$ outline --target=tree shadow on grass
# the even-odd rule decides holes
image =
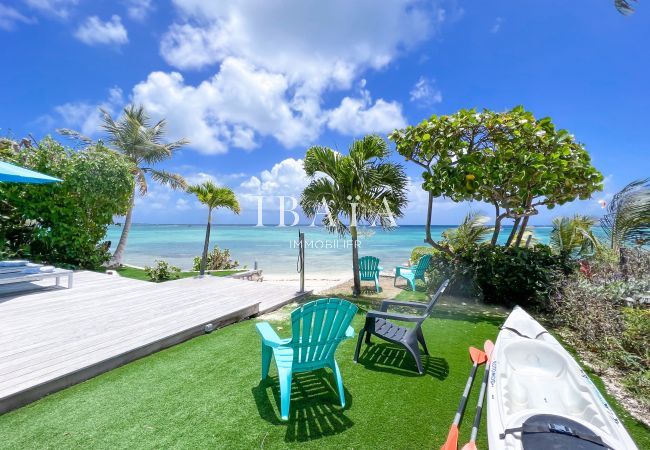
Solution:
[[[359,357],[359,361],[365,368],[373,371],[389,373],[409,377],[417,377],[422,376],[417,372],[417,367],[413,359],[403,347],[389,343],[371,343],[369,346],[364,344],[365,348]],[[422,354],[422,360],[423,368],[425,374],[442,381],[446,379],[449,373],[449,367],[447,361],[443,358]]]
[[[279,416],[280,404],[280,397],[279,382],[277,376],[270,376],[251,390],[261,418],[274,425],[283,425],[287,427],[285,438],[285,442],[306,442],[341,433],[355,425],[343,412],[352,406],[352,397],[344,386],[346,404],[345,408],[341,408],[337,390],[334,383],[333,374],[323,369],[314,371],[294,374],[292,383],[290,411],[288,421],[282,421]]]

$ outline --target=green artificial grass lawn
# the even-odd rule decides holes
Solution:
[[[432,318],[425,321],[423,329],[431,354],[425,361],[425,376],[417,375],[414,364],[401,348],[373,339],[374,345],[363,349],[359,364],[352,363],[355,340],[343,342],[335,354],[343,375],[347,405],[341,410],[331,372],[323,370],[294,375],[289,422],[279,420],[279,389],[274,363],[267,381],[260,383],[260,342],[253,321],[245,321],[216,331],[131,363],[0,417],[0,449],[40,448],[307,448],[404,449],[439,448],[445,439],[471,366],[467,349],[471,345],[481,347],[485,339],[495,339],[503,316],[471,306],[451,305],[442,300]],[[461,429],[459,448],[468,440],[482,374],[479,370]],[[650,431],[625,415],[614,405],[640,448],[650,448]],[[282,337],[291,334],[288,316],[272,323]],[[367,303],[360,303],[361,309],[353,323],[356,331],[362,324]],[[487,448],[484,416],[477,446]],[[421,298],[423,294],[403,292],[403,300]]]
[[[120,274],[118,275],[128,278],[145,281],[150,281],[149,277],[143,269],[136,268],[132,267],[125,266],[115,270]],[[206,272],[212,276],[223,277],[242,272],[245,270],[224,270],[222,271],[212,271]],[[179,278],[187,278],[191,277],[198,276],[199,272],[197,271],[184,271],[186,272],[181,272]]]

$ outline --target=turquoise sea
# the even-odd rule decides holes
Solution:
[[[306,246],[305,259],[305,273],[344,271],[351,267],[351,249],[348,241],[339,238],[321,227],[277,227],[269,226],[261,227],[236,225],[218,225],[213,227],[211,235],[211,246],[216,245],[230,250],[232,258],[252,269],[255,260],[266,274],[287,274],[296,273],[298,229],[305,233]],[[205,234],[205,225],[162,225],[134,224],[130,232],[124,262],[138,266],[151,265],[155,259],[163,259],[184,269],[190,269],[193,258],[201,253]],[[390,231],[383,231],[377,228],[366,228],[360,235],[360,255],[371,255],[379,257],[384,268],[406,263],[409,258],[412,248],[423,244],[425,233],[424,226],[401,226]],[[543,243],[547,242],[551,226],[531,227],[536,239]],[[122,228],[115,226],[109,229],[107,239],[111,241],[113,250],[119,239]],[[442,232],[452,226],[440,225],[432,228],[434,239],[439,239]],[[506,239],[510,229],[505,227],[500,237],[501,241]]]

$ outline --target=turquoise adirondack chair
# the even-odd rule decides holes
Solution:
[[[418,279],[425,281],[424,275],[431,261],[432,256],[427,254],[421,257],[416,265],[408,267],[404,266],[400,266],[396,267],[395,277],[394,281],[394,285],[396,285],[397,278],[401,277],[406,279],[414,292],[416,290],[416,286],[415,282]]]
[[[379,265],[379,258],[371,256],[365,256],[359,259],[359,265],[360,281],[373,281],[375,285],[376,292],[380,292],[379,281],[379,272],[384,269]]]
[[[284,339],[279,337],[268,322],[257,323],[256,328],[262,338],[262,381],[267,378],[272,356],[275,358],[279,378],[281,398],[281,419],[288,421],[292,378],[294,372],[311,371],[327,367],[333,371],[336,379],[341,406],[345,407],[345,399],[341,374],[334,356],[340,342],[354,337],[354,329],[349,325],[358,309],[356,305],[340,298],[323,298],[306,304],[291,313],[292,328],[292,337]]]

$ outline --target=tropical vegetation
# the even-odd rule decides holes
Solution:
[[[552,220],[553,228],[549,238],[550,239],[549,246],[557,253],[562,253],[570,255],[575,258],[584,257],[591,255],[600,248],[600,242],[598,238],[594,233],[593,228],[596,224],[597,220],[588,216],[577,214],[572,217],[558,217]]]
[[[625,260],[613,261],[595,257],[589,258],[589,271],[578,272],[569,277],[551,298],[549,318],[565,339],[580,351],[591,354],[590,361],[598,372],[620,381],[646,411],[650,410],[650,314],[650,251],[638,248],[628,250]]]
[[[609,240],[608,244],[611,249],[616,250],[626,246],[642,246],[650,242],[650,178],[633,181],[613,196],[607,207],[607,211],[601,221],[601,225]]]
[[[16,257],[76,268],[98,268],[109,259],[108,247],[103,244],[107,229],[113,222],[113,216],[127,213],[134,186],[131,163],[126,157],[110,150],[100,143],[96,143],[79,150],[68,148],[48,136],[39,142],[24,139],[18,142],[8,139],[0,140],[0,154],[2,159],[62,179],[61,183],[42,185],[0,183],[1,200],[0,205],[0,249],[3,258]]]
[[[185,189],[187,185],[184,177],[153,166],[171,158],[176,151],[189,142],[184,139],[167,143],[165,139],[167,123],[164,119],[153,123],[143,106],[129,105],[124,109],[120,118],[116,120],[105,109],[100,109],[102,116],[102,127],[107,135],[107,143],[109,148],[125,156],[131,163],[131,174],[135,181],[135,189],[131,194],[129,206],[126,212],[120,239],[111,259],[110,267],[116,267],[121,265],[131,226],[136,195],[145,195],[148,190],[148,178],[154,181],[168,186],[173,189]],[[58,132],[92,146],[92,140],[76,131],[68,129],[59,129]]]
[[[171,265],[167,261],[161,260],[155,260],[153,267],[145,266],[144,269],[145,272],[151,281],[158,282],[166,281],[180,278],[181,270],[179,267]]]
[[[187,192],[195,194],[200,202],[208,207],[208,214],[203,251],[201,256],[200,273],[202,277],[205,273],[206,267],[208,260],[208,249],[210,240],[212,216],[214,210],[220,208],[225,208],[238,215],[241,211],[239,203],[232,189],[225,187],[220,187],[211,181],[205,181],[204,183],[188,187]],[[220,261],[218,253],[212,255],[211,261],[212,265]],[[225,269],[231,267],[221,267]]]
[[[394,131],[389,137],[396,145],[398,153],[423,169],[423,189],[429,193],[426,226],[426,242],[440,250],[450,253],[449,249],[434,241],[431,236],[432,205],[434,198],[444,196],[456,202],[471,200],[482,201],[493,205],[495,210],[495,223],[490,244],[496,245],[503,220],[513,220],[512,230],[506,244],[521,244],[530,217],[538,213],[538,207],[552,208],[577,199],[586,199],[602,188],[603,175],[592,166],[588,151],[566,130],[556,128],[549,117],[539,119],[519,105],[511,110],[503,112],[464,110],[445,116],[434,115],[417,125]]]
[[[397,225],[395,219],[402,216],[407,200],[406,196],[408,180],[402,166],[388,161],[389,149],[386,140],[373,134],[351,142],[347,156],[332,149],[319,146],[312,147],[307,151],[304,161],[304,169],[311,181],[302,193],[300,204],[306,215],[311,218],[323,214],[322,224],[331,231],[343,236],[349,234],[352,242],[352,266],[354,283],[353,294],[359,296],[361,287],[359,275],[358,230],[359,224],[379,225],[383,228],[390,228]]]
[[[206,271],[221,270],[227,270],[239,267],[238,261],[231,259],[230,252],[227,248],[222,250],[215,244],[212,251],[208,253],[204,261],[203,255],[195,257],[193,261],[193,270],[200,271],[203,264]]]

